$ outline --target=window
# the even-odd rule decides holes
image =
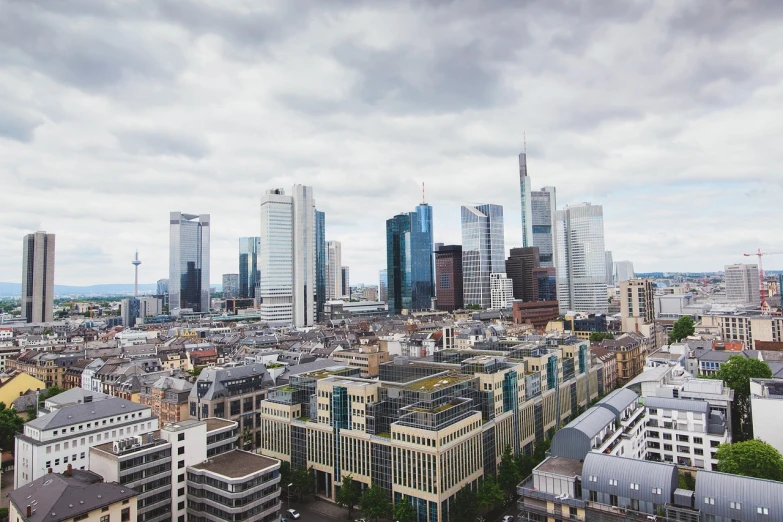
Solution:
[[[589,481],[592,482],[597,482],[598,480],[597,476],[590,475],[589,477]]]
[[[694,443],[697,444],[703,444],[703,439],[699,437],[694,437]]]
[[[768,508],[759,506],[757,508],[757,514],[768,515],[769,515],[769,511]]]
[[[185,495],[185,488],[183,487],[178,489],[178,496],[182,496]]]
[[[730,501],[730,508],[732,509],[741,510],[741,503],[739,502]]]
[[[714,505],[715,503],[715,499],[712,497],[704,497],[704,504],[707,505]]]
[[[609,485],[616,486],[617,486],[617,480],[615,479],[609,479]]]
[[[184,433],[180,433],[179,435],[178,433],[178,441],[184,441],[185,439],[185,435]]]
[[[130,520],[130,508],[123,508],[121,512],[121,522],[129,522]]]
[[[662,491],[661,492],[661,488],[657,488],[653,487],[651,491],[654,494],[661,495]]]
[[[105,515],[100,517],[100,522],[110,522],[110,515]]]
[[[184,482],[185,480],[185,474],[180,474],[177,481],[180,482]]]
[[[178,448],[178,455],[181,455],[185,453],[185,446]]]
[[[597,492],[595,491],[589,491],[589,501],[592,502],[597,502]]]
[[[180,469],[185,467],[185,462],[186,461],[182,460],[178,462],[178,468],[180,468]]]
[[[639,484],[634,483],[630,483],[630,489],[635,490],[639,490]]]
[[[185,503],[186,502],[182,501],[178,503],[177,509],[179,510],[183,510],[185,507]]]

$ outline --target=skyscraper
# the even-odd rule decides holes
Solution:
[[[137,318],[141,317],[140,306],[140,300],[134,296],[130,298],[121,299],[121,315],[122,323],[125,328],[130,328],[135,326]]]
[[[23,251],[21,315],[27,323],[53,321],[54,272],[55,250],[55,234],[48,234],[44,231],[39,231],[25,236],[23,242]]]
[[[343,295],[343,287],[341,257],[341,243],[338,241],[327,241],[326,246],[326,300],[340,299]]]
[[[462,245],[463,292],[465,305],[479,305],[485,309],[491,307],[490,273],[505,273],[505,255],[504,238],[503,207],[499,205],[489,204],[461,207]]]
[[[614,285],[614,266],[612,252],[607,250],[605,253],[606,273],[606,284],[612,286]]]
[[[761,306],[761,301],[759,285],[759,270],[757,264],[734,264],[725,266],[725,275],[724,279],[725,283],[727,300],[732,303],[745,304],[749,304],[757,306]]]
[[[620,306],[623,332],[635,332],[650,335],[652,324],[655,318],[654,287],[652,280],[646,279],[632,279],[620,283]]]
[[[388,294],[387,273],[387,269],[379,270],[379,297],[380,301],[385,302],[388,300]],[[781,278],[783,279],[783,274],[781,274]]]
[[[341,266],[341,278],[342,282],[341,295],[350,298],[351,293],[350,282],[350,270],[348,266]]]
[[[604,243],[603,210],[601,206],[584,203],[579,205],[569,206],[557,212],[557,226],[556,230],[557,244],[557,295],[561,313],[571,310],[585,312],[608,313],[608,302],[606,284],[606,261]]]
[[[435,253],[436,277],[435,281],[437,289],[436,293],[437,299],[437,309],[445,311],[452,312],[463,307],[463,280],[462,257],[462,245],[445,245],[437,248]]]
[[[526,152],[519,154],[519,163],[522,213],[523,247],[538,247],[541,267],[553,267],[556,254],[556,244],[554,231],[556,224],[556,188],[550,186],[544,187],[539,191],[532,191],[530,178],[527,173],[526,158]]]
[[[617,284],[630,280],[635,278],[635,274],[633,264],[631,261],[619,261],[615,263],[615,277]]]
[[[515,299],[520,299],[526,302],[533,302],[538,300],[533,278],[533,271],[540,267],[539,251],[538,247],[524,247],[522,248],[511,248],[509,256],[505,263],[507,276],[513,281],[513,294]]]
[[[416,310],[429,309],[432,305],[432,299],[434,295],[433,242],[433,230],[432,207],[424,202],[417,206],[414,212],[399,214],[386,221],[387,237],[387,285],[388,309],[390,314],[399,314],[403,310]]]
[[[169,302],[168,286],[169,280],[167,279],[158,279],[156,287],[156,294],[162,301],[162,306],[168,306]]]
[[[210,214],[196,215],[170,212],[170,232],[169,305],[172,312],[178,309],[191,309],[195,312],[209,312],[210,298],[209,273],[210,261]]]
[[[239,297],[244,298],[252,298],[256,297],[256,293],[260,278],[259,261],[260,245],[261,241],[260,237],[241,237],[239,241]]]
[[[240,274],[223,274],[222,279],[222,291],[224,299],[235,298],[239,296],[240,282]]]
[[[315,320],[316,296],[316,214],[312,188],[295,184],[290,197],[281,189],[268,190],[261,200],[260,284],[259,289],[260,298],[259,311],[263,321],[289,323],[298,326],[311,326]]]
[[[326,301],[326,287],[327,283],[326,270],[326,251],[325,228],[325,213],[321,211],[315,210],[315,223],[316,245],[315,249],[316,263],[316,321],[323,321],[323,308]]]

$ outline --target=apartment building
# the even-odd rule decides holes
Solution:
[[[751,407],[754,437],[762,440],[773,446],[779,451],[783,451],[783,419],[780,415],[781,407],[783,407],[783,379],[776,378],[770,379],[757,379],[750,380]]]
[[[377,347],[361,347],[357,349],[349,349],[337,350],[329,357],[338,363],[359,368],[362,377],[374,377],[378,375],[380,365],[387,362],[391,359],[390,355],[388,351],[381,350]]]
[[[702,318],[700,325],[719,328],[721,338],[725,341],[744,342],[746,349],[755,349],[755,341],[783,342],[783,316],[762,315],[757,312],[747,312],[734,314],[705,314]]]
[[[626,333],[614,339],[606,339],[601,342],[600,346],[605,349],[614,353],[616,358],[618,383],[621,387],[626,384],[639,374],[641,373],[644,366],[649,343],[649,339],[641,335],[634,333]]]
[[[64,472],[69,466],[80,469],[89,469],[89,448],[100,443],[112,442],[158,429],[158,419],[152,415],[150,408],[119,398],[113,398],[99,401],[79,403],[64,407],[25,424],[23,433],[16,434],[15,445],[14,487],[18,488],[41,477],[50,469],[56,473]]]
[[[193,385],[186,380],[167,376],[160,376],[153,380],[152,379],[141,382],[141,390],[139,394],[139,403],[150,407],[155,415],[159,417],[161,422],[178,422],[189,418],[189,397]]]
[[[41,352],[33,350],[29,350],[22,353],[16,358],[9,358],[6,362],[7,371],[15,370],[19,372],[24,372],[44,382],[47,387],[54,386],[65,387],[65,373],[68,367],[75,363],[82,357],[80,354],[70,355],[47,352]]]
[[[503,351],[453,350],[438,352],[434,363],[400,357],[380,366],[378,380],[361,379],[356,368],[338,367],[291,376],[288,386],[275,388],[261,405],[262,453],[291,463],[293,467],[314,468],[318,493],[332,499],[346,474],[365,487],[375,483],[390,492],[394,502],[405,499],[413,504],[421,521],[439,522],[448,520],[449,508],[457,491],[466,484],[476,484],[487,473],[495,473],[504,447],[511,446],[515,452],[532,452],[533,442],[543,440],[547,431],[574,417],[602,392],[601,366],[591,367],[586,344],[550,347],[537,341]]]
[[[655,306],[654,299],[655,289],[652,279],[631,279],[620,283],[620,293],[619,297],[623,331],[640,333],[650,338],[655,318]]]
[[[604,366],[603,379],[604,377],[604,389],[608,391],[614,389],[617,384],[617,362],[615,353],[599,346],[593,346],[591,349],[592,355],[596,357]]]
[[[75,521],[98,522],[128,522],[136,519],[136,491],[132,489],[113,482],[104,482],[101,476],[89,471],[75,470],[69,466],[64,473],[49,473],[31,482],[27,487],[10,492],[7,496],[9,500],[8,520],[15,522],[67,522]]]

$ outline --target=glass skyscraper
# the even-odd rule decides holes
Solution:
[[[379,300],[385,303],[388,299],[388,290],[387,269],[379,270]],[[781,276],[783,279],[783,274]]]
[[[431,309],[434,293],[433,244],[433,224],[432,207],[424,202],[416,207],[415,212],[400,214],[387,221],[387,287],[388,309],[391,314],[399,314],[403,309],[414,310]]]
[[[487,204],[474,206],[462,206],[461,211],[462,237],[463,300],[465,306],[472,305],[479,305],[485,309],[491,307],[490,273],[505,273],[505,257],[503,207],[499,205]]]
[[[521,193],[523,247],[538,247],[541,267],[554,267],[555,261],[557,244],[555,240],[554,230],[556,225],[556,191],[554,187],[545,187],[538,191],[531,191],[531,180],[527,173],[526,158],[526,152],[519,154],[520,189]]]
[[[239,297],[244,298],[255,298],[257,287],[260,281],[259,257],[261,237],[244,237],[239,239]]]
[[[178,212],[170,212],[170,256],[169,279],[169,305],[172,312],[178,309],[191,309],[195,312],[209,313],[210,303],[209,270],[210,266],[210,214],[195,215]]]
[[[326,301],[326,251],[325,228],[325,213],[321,211],[315,210],[315,225],[316,245],[315,249],[316,263],[316,316],[318,321],[322,321],[323,308]]]
[[[557,250],[556,274],[557,280],[557,294],[561,313],[572,311],[599,313],[608,313],[608,304],[606,278],[606,259],[604,241],[603,210],[601,206],[584,203],[579,205],[569,206],[557,212],[557,226],[556,230]]]

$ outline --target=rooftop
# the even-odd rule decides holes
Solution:
[[[28,422],[26,425],[39,430],[48,430],[117,415],[150,410],[150,408],[124,399],[114,397],[105,400],[71,405]]]
[[[446,375],[441,373],[433,376],[405,383],[402,387],[408,390],[418,390],[431,391],[439,388],[443,388],[473,379],[473,376],[452,372]]]
[[[203,463],[192,466],[192,468],[206,471],[232,479],[241,478],[274,466],[281,463],[277,460],[241,450],[233,450],[212,458]]]
[[[200,424],[204,422],[196,419],[187,419],[171,423],[165,423],[164,428],[168,431],[175,432],[191,428]]]
[[[209,432],[229,427],[236,426],[237,422],[219,418],[208,418],[203,421],[206,422],[207,428],[207,432]]]
[[[564,457],[552,456],[543,461],[535,470],[539,472],[556,474],[566,476],[581,476],[583,464],[581,461]]]

